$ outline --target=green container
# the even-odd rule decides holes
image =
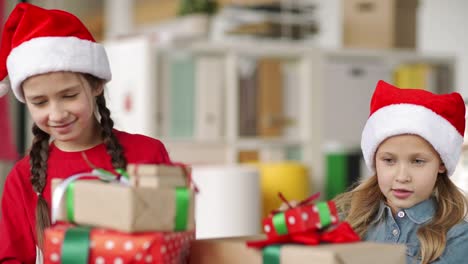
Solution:
[[[362,158],[361,150],[355,149],[348,150],[342,149],[344,150],[339,150],[329,151],[326,155],[326,196],[327,200],[333,199],[337,195],[346,191],[353,185],[359,181],[361,177],[361,171],[360,167]]]

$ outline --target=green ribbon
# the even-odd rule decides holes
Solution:
[[[174,231],[183,231],[187,229],[188,220],[188,216],[190,204],[190,190],[187,188],[183,187],[179,187],[175,189],[176,201],[176,207],[175,226]]]
[[[74,222],[74,206],[75,182],[71,182],[66,188],[66,209],[67,217],[68,221],[73,222]]]
[[[322,227],[325,227],[331,224],[332,222],[331,217],[331,213],[327,202],[320,202],[316,204],[317,209],[318,209],[320,221]]]
[[[263,264],[280,264],[280,256],[281,246],[279,245],[273,245],[265,247],[262,251],[262,254]]]
[[[61,254],[61,263],[74,264],[87,264],[88,262],[90,243],[90,228],[84,227],[75,227],[67,229],[62,245]]]
[[[129,175],[126,170],[125,170],[121,168],[118,168],[114,170],[118,173],[118,174],[122,176],[128,180],[129,180],[130,176],[129,178]]]
[[[286,234],[288,233],[288,229],[286,223],[284,212],[282,212],[274,215],[272,219],[273,225],[277,233],[277,234],[281,235]]]

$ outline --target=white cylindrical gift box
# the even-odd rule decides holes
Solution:
[[[196,235],[196,239],[207,238],[213,238],[243,236],[260,234],[261,204],[260,181],[258,169],[252,166],[242,165],[220,166],[194,166],[192,170],[193,180],[199,189],[199,193],[196,194],[195,207]]]

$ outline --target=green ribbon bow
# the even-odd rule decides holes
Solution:
[[[115,171],[120,175],[128,180],[129,180],[130,176],[129,178],[129,175],[126,170],[119,168],[115,169]]]

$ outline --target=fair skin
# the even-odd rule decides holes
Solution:
[[[439,172],[443,174],[446,170],[438,154],[428,142],[421,137],[416,135],[409,135],[405,134],[391,137],[387,139],[381,144],[377,150],[375,158],[375,164],[379,187],[386,199],[388,204],[394,213],[401,209],[409,208],[427,199],[432,195]]]
[[[32,119],[40,129],[49,134],[54,140],[54,144],[63,151],[81,151],[92,147],[102,142],[100,135],[100,126],[94,114],[96,107],[95,98],[102,92],[103,86],[93,89],[81,74],[69,72],[53,72],[30,77],[23,82],[22,87],[27,106]]]

